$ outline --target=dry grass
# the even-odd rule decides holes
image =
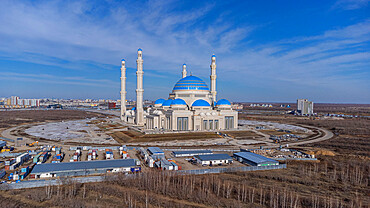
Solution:
[[[216,134],[211,132],[193,133],[177,133],[155,134],[148,134],[144,135],[138,132],[134,131],[118,131],[120,132],[115,132],[108,135],[112,136],[117,142],[121,143],[134,142],[149,142],[164,141],[185,140],[201,139],[216,138],[220,136]]]
[[[14,111],[0,111],[0,128],[8,128],[19,125],[24,124],[40,122],[51,121],[55,122],[57,121],[82,119],[96,117],[100,117],[103,115],[96,113],[91,112],[76,110],[16,110]]]
[[[236,139],[251,139],[261,137],[261,136],[252,131],[224,131],[220,132],[228,135]]]

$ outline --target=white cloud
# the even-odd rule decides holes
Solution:
[[[334,9],[339,8],[346,10],[353,10],[362,8],[368,6],[368,5],[370,1],[368,0],[338,0],[333,6]]]
[[[136,68],[136,48],[143,47],[145,68],[147,75],[163,78],[163,73],[180,74],[182,63],[186,62],[190,71],[204,77],[208,77],[210,57],[214,52],[217,56],[219,77],[230,81],[235,80],[242,84],[248,79],[258,83],[273,86],[272,82],[285,82],[303,86],[319,85],[324,87],[331,86],[339,86],[338,81],[350,83],[352,91],[368,86],[363,79],[369,76],[368,72],[359,76],[355,76],[363,72],[363,68],[370,67],[368,50],[370,38],[370,20],[340,28],[328,30],[319,35],[293,38],[251,47],[246,42],[246,38],[258,28],[254,25],[240,25],[226,20],[227,12],[219,14],[213,22],[205,22],[204,17],[213,14],[214,4],[207,4],[188,10],[176,11],[177,2],[167,1],[151,1],[138,7],[133,1],[134,6],[128,7],[129,3],[114,3],[109,8],[92,7],[89,1],[84,2],[44,1],[36,3],[3,1],[0,10],[0,48],[0,53],[7,59],[24,61],[68,68],[72,70],[83,70],[80,66],[88,63],[107,71],[113,65],[119,66],[120,59],[125,57],[128,67]],[[63,77],[61,83],[76,83],[80,81],[85,85],[102,86],[108,79],[97,80],[77,77]],[[349,9],[364,6],[367,1],[338,1],[338,5],[347,5]],[[346,71],[352,75],[338,78],[337,72]],[[22,79],[40,79],[24,75]],[[118,82],[109,81],[114,85]]]

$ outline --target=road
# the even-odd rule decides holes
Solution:
[[[310,128],[314,128],[322,132],[324,132],[325,135],[324,136],[320,136],[317,138],[305,141],[298,142],[292,143],[288,143],[290,147],[292,145],[295,145],[293,146],[306,144],[320,142],[326,140],[327,140],[333,137],[335,135],[330,131],[328,130],[323,128],[313,127],[314,126],[300,125],[302,126]]]
[[[314,129],[320,132],[320,134],[314,138],[312,139],[295,142],[284,143],[284,145],[293,146],[295,146],[307,144],[319,142],[332,138],[334,135],[332,132],[326,129],[322,128],[305,125],[299,125],[310,129]],[[241,148],[248,148],[246,149],[253,147],[253,144],[247,145],[242,145],[238,144],[236,140],[231,138],[229,141],[230,144],[237,146]],[[281,144],[267,143],[264,146],[267,148],[273,148],[280,147]]]

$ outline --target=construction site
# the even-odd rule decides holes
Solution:
[[[44,111],[40,111],[44,120],[36,121],[20,118],[16,124],[11,121],[2,129],[0,175],[1,187],[9,191],[20,188],[40,189],[51,184],[62,186],[71,186],[62,182],[69,178],[73,180],[69,184],[84,184],[88,182],[105,183],[112,183],[123,178],[128,184],[134,178],[138,181],[148,173],[151,177],[161,172],[168,174],[168,177],[179,177],[176,175],[194,175],[195,180],[201,179],[204,175],[215,174],[220,180],[230,174],[235,177],[246,176],[260,180],[260,175],[267,178],[262,180],[269,180],[270,174],[277,175],[307,174],[315,169],[306,169],[318,167],[320,172],[323,168],[322,164],[327,164],[333,169],[331,160],[336,161],[345,161],[340,150],[322,148],[321,144],[329,144],[324,141],[340,138],[336,133],[339,129],[332,132],[330,127],[321,125],[320,120],[304,120],[289,116],[256,116],[240,117],[238,129],[225,131],[173,132],[148,133],[134,125],[123,123],[115,116],[111,114],[85,111],[70,112],[75,116],[74,120],[63,117],[59,120],[50,120]],[[54,113],[69,113],[68,110],[47,111],[52,118]],[[92,195],[92,185],[84,185]],[[358,179],[358,186],[363,186],[363,179]],[[233,185],[231,189],[237,191],[237,186]],[[228,183],[233,184],[232,179],[227,179]],[[244,184],[252,189],[253,185]],[[43,204],[48,203],[45,197]],[[265,186],[266,191],[271,189]],[[367,171],[359,173],[364,175]],[[273,184],[279,183],[275,180]],[[30,114],[35,115],[35,111]],[[22,116],[27,117],[27,113]]]

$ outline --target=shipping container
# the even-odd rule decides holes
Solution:
[[[22,173],[28,173],[29,171],[29,166],[25,167],[22,167],[21,170]]]

